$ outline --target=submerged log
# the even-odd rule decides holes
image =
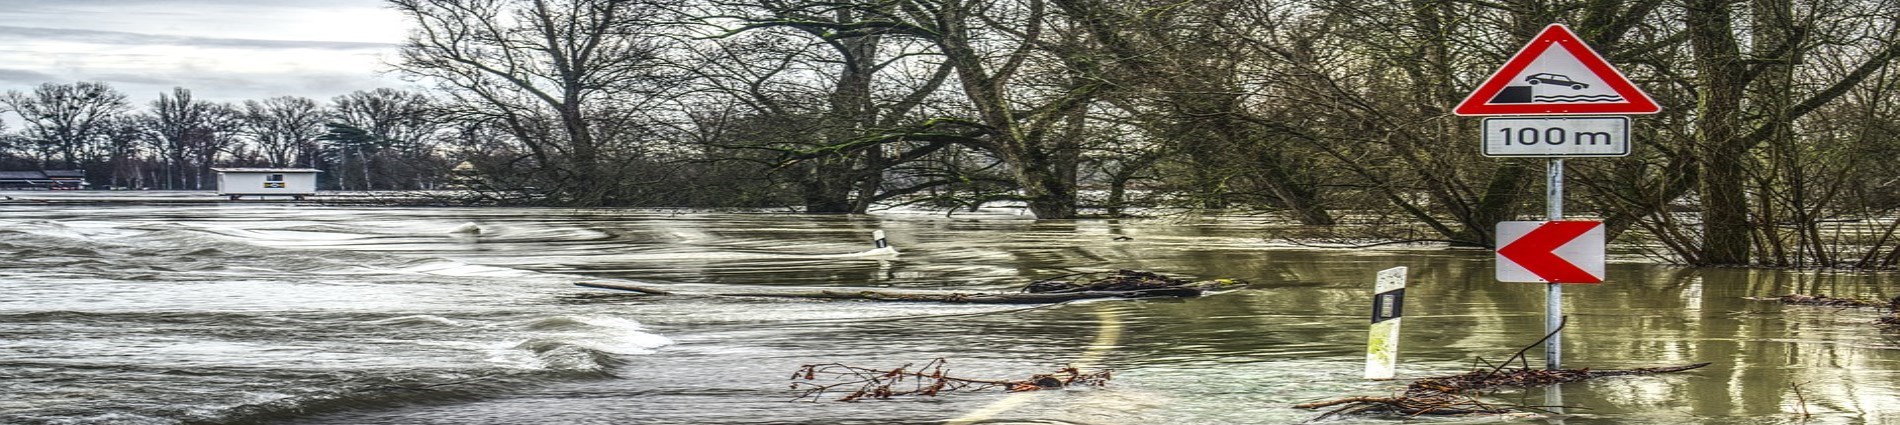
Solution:
[[[1893,328],[1900,327],[1900,296],[1884,301],[1874,301],[1850,298],[1839,298],[1822,295],[1788,294],[1777,297],[1746,297],[1747,299],[1761,301],[1774,301],[1789,305],[1795,305],[1846,308],[1874,308],[1887,311],[1874,321],[1879,326],[1885,328]]]
[[[911,291],[844,289],[774,289],[744,292],[689,293],[635,285],[589,282],[577,282],[576,286],[629,291],[652,295],[689,295],[737,297],[794,298],[828,300],[856,300],[898,302],[924,302],[970,304],[1047,304],[1078,300],[1111,298],[1196,297],[1215,291],[1237,289],[1246,285],[1243,281],[1228,279],[1193,281],[1168,277],[1145,271],[1120,270],[1110,273],[1090,273],[1070,275],[1033,282],[1018,293],[974,293],[939,291]]]
[[[1851,298],[1843,298],[1831,297],[1824,295],[1789,294],[1776,297],[1747,297],[1747,299],[1759,301],[1775,301],[1783,304],[1851,308],[1864,308],[1868,307],[1893,309],[1900,308],[1900,297],[1884,301],[1874,301]]]

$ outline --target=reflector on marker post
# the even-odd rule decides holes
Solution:
[[[889,247],[884,231],[880,230],[875,230],[872,235],[874,242],[874,249],[881,249]]]
[[[1366,379],[1379,380],[1389,380],[1395,377],[1401,319],[1402,315],[1407,267],[1395,267],[1378,272],[1375,284],[1371,322],[1367,348]]]

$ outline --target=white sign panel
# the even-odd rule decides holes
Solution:
[[[1493,157],[1620,157],[1630,154],[1629,118],[1625,117],[1544,117],[1509,117],[1489,118],[1483,119],[1483,155]]]

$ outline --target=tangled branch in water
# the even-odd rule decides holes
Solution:
[[[1850,298],[1839,298],[1822,295],[1788,294],[1777,297],[1750,297],[1746,299],[1761,301],[1776,301],[1783,304],[1851,308],[1862,308],[1867,307],[1892,309],[1900,306],[1900,297],[1887,301],[1872,301]]]
[[[1025,286],[1020,292],[1046,294],[1101,292],[1137,292],[1158,294],[1173,291],[1189,296],[1198,295],[1201,291],[1231,289],[1246,285],[1246,282],[1234,279],[1217,279],[1209,281],[1192,281],[1139,270],[1120,269],[1113,272],[1090,272],[1069,274],[1035,281]]]
[[[1482,369],[1457,375],[1423,378],[1408,385],[1402,394],[1394,397],[1352,397],[1293,406],[1307,409],[1345,405],[1314,420],[1344,414],[1377,413],[1393,413],[1405,415],[1435,415],[1502,414],[1517,411],[1542,411],[1550,406],[1527,406],[1489,403],[1472,396],[1482,391],[1502,387],[1532,387],[1580,381],[1607,376],[1642,375],[1683,371],[1708,366],[1709,362],[1678,366],[1596,371],[1584,369],[1549,370],[1522,368],[1502,368]]]
[[[1423,378],[1410,383],[1401,395],[1390,397],[1352,397],[1297,405],[1293,407],[1311,409],[1338,406],[1344,406],[1317,417],[1315,421],[1338,415],[1369,413],[1393,413],[1405,415],[1436,415],[1503,414],[1518,411],[1544,411],[1551,406],[1533,406],[1494,404],[1478,399],[1474,395],[1483,391],[1503,387],[1531,387],[1572,382],[1607,376],[1640,375],[1685,371],[1710,365],[1705,363],[1678,366],[1596,371],[1585,369],[1545,370],[1530,368],[1524,358],[1526,350],[1541,344],[1564,327],[1561,321],[1556,330],[1534,343],[1520,350],[1502,363],[1481,368],[1463,374]],[[1524,365],[1517,368],[1508,368],[1514,362]]]
[[[837,363],[804,365],[792,375],[791,389],[801,392],[794,400],[818,401],[828,391],[852,390],[837,401],[857,401],[863,399],[887,399],[899,396],[934,396],[944,392],[963,390],[972,391],[1000,388],[1010,392],[1031,391],[1079,386],[1103,386],[1112,376],[1108,369],[1085,374],[1072,365],[1050,374],[1038,374],[1021,381],[968,379],[950,376],[945,368],[947,361],[938,357],[915,369],[909,364],[893,369],[885,370],[851,366]],[[815,382],[822,377],[844,380],[828,384]]]

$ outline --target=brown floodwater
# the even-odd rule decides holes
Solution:
[[[1423,246],[1335,249],[1304,247],[1263,238],[1271,224],[1248,217],[1038,221],[1004,210],[970,214],[888,212],[864,216],[810,216],[764,213],[504,208],[363,208],[277,203],[152,204],[157,201],[214,196],[207,193],[136,194],[137,203],[0,203],[0,370],[0,423],[156,424],[197,423],[388,424],[837,424],[841,423],[1294,424],[1324,414],[1291,405],[1341,397],[1393,395],[1407,379],[1467,372],[1480,359],[1499,362],[1543,336],[1543,285],[1495,282],[1490,251]],[[1612,257],[1605,284],[1566,286],[1565,367],[1613,369],[1709,362],[1708,368],[1666,375],[1606,378],[1545,388],[1501,390],[1484,398],[1502,405],[1562,405],[1562,413],[1416,419],[1436,423],[1900,423],[1900,336],[1875,327],[1873,310],[1785,306],[1746,298],[1798,292],[1888,300],[1900,285],[1894,273],[1676,268],[1623,253]],[[1187,277],[1248,279],[1249,289],[1195,299],[1080,302],[1046,306],[976,306],[632,294],[572,286],[577,281],[636,283],[693,292],[822,287],[1003,291],[1041,277],[1120,268],[1143,269]],[[834,363],[890,368],[944,358],[954,376],[1018,380],[1069,365],[1115,371],[1106,387],[1013,394],[992,391],[856,402],[796,401],[788,377],[803,364]],[[1373,277],[1378,269],[1410,267],[1398,382],[1361,380]],[[901,253],[868,255],[870,231],[882,229]],[[1390,417],[1350,417],[1327,423],[1390,423]],[[13,193],[69,201],[84,195]],[[1542,349],[1531,349],[1528,362],[1542,365]]]

